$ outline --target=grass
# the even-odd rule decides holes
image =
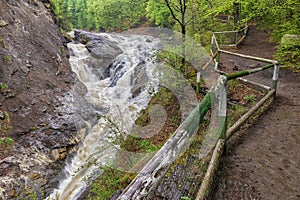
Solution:
[[[9,134],[12,129],[9,113],[5,111],[3,111],[3,117],[0,121],[0,159],[2,159],[8,156],[12,153],[13,149],[14,140],[10,137],[9,138]]]
[[[246,102],[251,103],[255,103],[256,102],[255,97],[253,94],[248,94],[250,95],[247,95],[243,98]]]
[[[92,184],[90,192],[88,195],[88,199],[91,200],[104,200],[109,199],[117,192],[126,187],[135,176],[135,174],[131,174],[119,171],[109,167],[103,167],[103,174]]]
[[[0,146],[12,145],[14,142],[14,140],[13,139],[9,137],[4,137],[6,138],[0,138]]]
[[[11,56],[9,55],[4,55],[3,57],[3,61],[7,63],[10,63],[11,61]]]
[[[0,88],[1,92],[2,92],[9,89],[8,85],[4,83],[0,83]]]
[[[239,118],[247,112],[247,110],[244,106],[232,104],[231,103],[228,107],[227,120],[227,126],[228,128],[232,126]]]
[[[7,136],[10,131],[11,131],[12,127],[10,124],[11,124],[10,117],[7,111],[4,111],[3,114],[4,118],[1,120],[0,121],[0,135],[2,135]]]

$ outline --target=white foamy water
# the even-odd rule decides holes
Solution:
[[[153,70],[157,64],[153,60],[155,49],[159,41],[147,36],[128,36],[116,34],[99,34],[116,43],[123,52],[115,59],[110,72],[110,77],[103,79],[100,78],[98,73],[95,73],[96,68],[88,65],[91,60],[91,56],[84,44],[77,44],[71,43],[67,46],[75,53],[70,58],[72,69],[77,75],[78,79],[86,86],[87,92],[84,97],[90,107],[93,107],[97,115],[104,115],[108,116],[118,125],[118,129],[126,132],[130,130],[141,109],[146,107],[150,99],[149,90],[157,87],[157,82],[153,75]],[[118,147],[111,143],[113,135],[109,130],[106,119],[102,118],[95,124],[90,119],[83,119],[89,128],[82,144],[71,162],[66,165],[65,170],[66,177],[61,182],[59,186],[47,199],[55,199],[70,200],[77,199],[87,187],[87,183],[83,179],[89,177],[97,172],[100,173],[99,166],[90,163],[96,163],[99,165],[108,165],[114,162]],[[146,77],[140,75],[141,70],[147,77],[141,90],[137,94],[133,95],[134,90],[140,87],[136,80],[138,75],[141,79]],[[99,66],[99,68],[104,68],[107,66]]]

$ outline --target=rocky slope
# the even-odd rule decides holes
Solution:
[[[66,158],[76,147],[80,140],[76,133],[76,129],[73,123],[74,117],[72,90],[75,79],[68,62],[67,56],[66,42],[55,23],[51,13],[49,1],[45,0],[1,0],[0,5],[0,110],[0,124],[4,124],[4,118],[3,113],[9,113],[11,129],[7,132],[1,126],[0,133],[0,138],[7,137],[13,138],[14,142],[12,146],[4,145],[0,146],[0,199],[17,199],[34,195],[40,198],[50,193],[57,185],[60,178],[60,172]]]

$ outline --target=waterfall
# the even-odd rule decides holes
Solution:
[[[108,165],[114,162],[118,147],[112,144],[113,134],[109,129],[108,121],[104,118],[97,119],[95,124],[92,119],[92,116],[109,116],[122,131],[128,132],[138,116],[138,113],[148,105],[150,99],[149,90],[156,90],[159,82],[155,79],[154,70],[157,65],[154,58],[155,53],[155,49],[159,41],[148,36],[99,33],[94,35],[109,41],[114,45],[121,50],[111,63],[107,63],[107,56],[104,51],[103,57],[94,58],[86,45],[79,43],[69,43],[68,46],[71,52],[70,63],[80,82],[87,88],[84,97],[79,96],[78,99],[83,98],[86,100],[77,102],[80,117],[80,110],[89,107],[96,114],[89,117],[83,117],[82,119],[88,128],[83,141],[76,154],[69,163],[67,163],[64,170],[65,178],[61,181],[59,187],[46,199],[58,199],[69,200],[77,199],[87,187],[85,179],[102,172],[97,165]],[[80,105],[82,102],[86,102],[85,105]]]

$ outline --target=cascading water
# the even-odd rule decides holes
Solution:
[[[84,97],[86,101],[98,116],[103,115],[109,116],[118,124],[118,128],[125,132],[129,131],[137,117],[140,110],[146,107],[150,99],[149,90],[151,88],[155,90],[157,82],[153,75],[156,64],[153,60],[155,49],[159,41],[148,36],[134,35],[106,34],[102,33],[96,35],[103,37],[117,45],[123,51],[113,61],[110,65],[105,66],[95,66],[95,61],[93,68],[90,64],[93,59],[90,52],[87,50],[86,45],[71,43],[67,45],[73,54],[70,58],[70,62],[73,70],[77,75],[78,79],[84,84],[87,90]],[[82,144],[72,161],[66,165],[65,170],[66,177],[61,182],[58,189],[53,192],[48,199],[77,199],[82,193],[86,189],[87,185],[83,178],[90,177],[96,173],[101,173],[98,166],[90,163],[95,163],[99,165],[108,165],[114,161],[117,149],[111,142],[112,138],[112,132],[108,130],[108,123],[105,118],[101,118],[95,123],[84,117],[84,122],[89,128]],[[97,67],[102,70],[96,70]],[[101,61],[97,64],[101,65]]]

